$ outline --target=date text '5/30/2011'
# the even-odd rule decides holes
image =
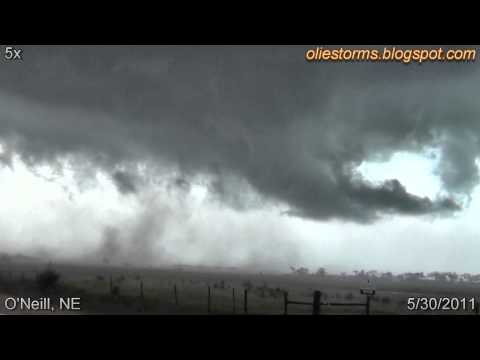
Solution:
[[[478,311],[478,301],[473,297],[409,297],[407,301],[407,310],[412,311]]]

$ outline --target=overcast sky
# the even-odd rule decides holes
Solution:
[[[181,264],[221,265],[285,271],[291,266],[306,266],[313,270],[323,265],[332,271],[370,270],[393,271],[448,271],[480,273],[480,241],[476,215],[480,211],[479,178],[477,160],[480,150],[480,77],[478,63],[306,63],[303,53],[311,46],[123,46],[23,46],[23,61],[0,63],[0,212],[1,246],[5,252],[44,255],[54,259],[79,259],[150,265]]]

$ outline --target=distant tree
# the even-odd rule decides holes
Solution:
[[[447,274],[449,281],[455,282],[458,281],[459,276],[457,276],[459,275],[453,272],[450,272]]]
[[[423,273],[415,272],[417,273],[411,273],[410,272],[403,274],[404,281],[405,280],[413,281],[421,279],[423,277]]]
[[[302,268],[298,269],[299,274],[302,275],[308,275],[309,273],[309,269],[305,267],[300,267]]]
[[[431,272],[433,273],[428,273],[429,277],[433,277],[436,281],[447,281],[447,275],[446,273],[438,272]]]
[[[317,276],[324,277],[326,274],[326,270],[322,267],[321,267],[317,270],[316,274]]]
[[[442,281],[448,281],[448,274],[444,272],[440,272],[438,273],[437,274],[437,280]]]
[[[47,269],[39,273],[36,277],[36,283],[40,290],[44,291],[49,290],[53,288],[57,285],[60,278],[60,275],[52,269],[51,268],[47,268]]]
[[[384,272],[386,273],[382,273],[381,276],[381,277],[385,279],[389,279],[389,280],[393,278],[393,274],[390,272]]]
[[[296,269],[295,273],[298,275],[302,275],[302,276],[310,274],[309,273],[309,269],[305,267],[301,267],[297,269]]]

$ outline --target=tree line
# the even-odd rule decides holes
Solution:
[[[324,277],[328,275],[340,277],[351,277],[367,279],[373,278],[389,280],[402,280],[406,281],[425,280],[430,280],[448,282],[480,282],[480,274],[475,274],[465,273],[459,274],[455,272],[442,272],[436,271],[427,273],[421,272],[409,272],[394,274],[391,272],[382,272],[374,270],[367,271],[363,270],[356,270],[351,273],[343,272],[339,274],[328,274],[324,267],[320,267],[316,271],[312,272],[306,267],[298,267],[298,268],[291,266],[290,269],[292,274],[302,276],[315,276]]]

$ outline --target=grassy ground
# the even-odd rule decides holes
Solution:
[[[76,313],[103,314],[136,314],[140,313],[161,314],[244,314],[244,290],[248,288],[248,314],[283,314],[284,308],[283,293],[287,291],[291,300],[311,303],[314,290],[321,290],[323,302],[365,302],[365,296],[361,295],[359,289],[366,286],[366,281],[350,277],[327,276],[321,278],[313,276],[277,275],[182,271],[170,269],[145,269],[62,265],[58,264],[53,267],[60,275],[60,282],[53,288],[46,291],[40,291],[35,280],[36,275],[45,269],[45,264],[3,264],[0,270],[0,293],[5,296],[26,297],[36,297],[49,296],[55,301],[60,297],[79,297],[81,301],[81,311]],[[480,297],[480,286],[476,284],[455,284],[432,281],[382,281],[378,280],[375,285],[377,294],[371,299],[371,313],[379,315],[384,314],[426,314],[420,311],[412,312],[407,310],[407,298],[412,297]],[[323,305],[321,309],[321,314],[364,314],[366,308],[345,306],[337,307]],[[311,306],[289,305],[288,310],[289,314],[311,314]],[[441,311],[442,314],[473,314],[473,311]],[[118,294],[110,294],[110,278],[114,287],[118,288]],[[2,302],[0,306],[0,312],[7,313]],[[210,309],[208,305],[208,290],[210,286]],[[143,283],[143,299],[141,295],[141,283]]]

